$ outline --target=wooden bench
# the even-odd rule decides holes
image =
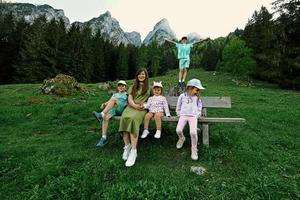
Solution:
[[[239,123],[247,121],[243,118],[229,118],[211,117],[207,117],[207,109],[210,108],[231,108],[231,98],[229,97],[203,97],[201,98],[203,106],[202,113],[204,117],[203,119],[198,119],[198,121],[202,126],[202,130],[203,144],[208,147],[209,145],[209,124],[216,123]],[[171,110],[175,110],[176,108],[178,97],[172,96],[166,96],[170,109]],[[174,116],[168,117],[164,116],[163,118],[162,116],[162,121],[169,122],[178,122],[179,117],[178,116]],[[112,119],[119,120],[120,120],[121,116],[116,116]]]

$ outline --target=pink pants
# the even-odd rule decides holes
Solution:
[[[197,133],[197,117],[189,116],[180,116],[177,126],[176,131],[179,137],[183,137],[183,130],[187,122],[189,123],[190,134],[191,138],[192,148],[196,148],[197,150],[197,144],[198,140]]]

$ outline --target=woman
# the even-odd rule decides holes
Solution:
[[[123,140],[125,145],[124,148],[123,157],[122,155],[123,160],[126,160],[125,166],[129,167],[134,166],[137,155],[137,142],[139,133],[140,125],[142,124],[144,116],[146,113],[143,106],[143,103],[146,102],[150,95],[149,83],[148,78],[148,74],[147,70],[142,68],[137,71],[136,76],[135,82],[133,86],[129,88],[128,93],[129,94],[128,99],[128,105],[122,114],[120,123],[119,132],[122,132],[123,136]]]

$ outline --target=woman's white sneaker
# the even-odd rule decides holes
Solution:
[[[126,161],[128,158],[130,153],[131,147],[131,145],[129,144],[125,146],[124,147],[124,151],[123,152],[122,159]]]
[[[131,149],[129,156],[125,164],[126,167],[130,167],[134,165],[135,163],[135,162],[137,155],[137,150],[135,149],[136,150]]]

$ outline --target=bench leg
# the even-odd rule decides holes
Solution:
[[[203,143],[204,146],[209,147],[209,131],[208,124],[203,124],[202,127]]]

